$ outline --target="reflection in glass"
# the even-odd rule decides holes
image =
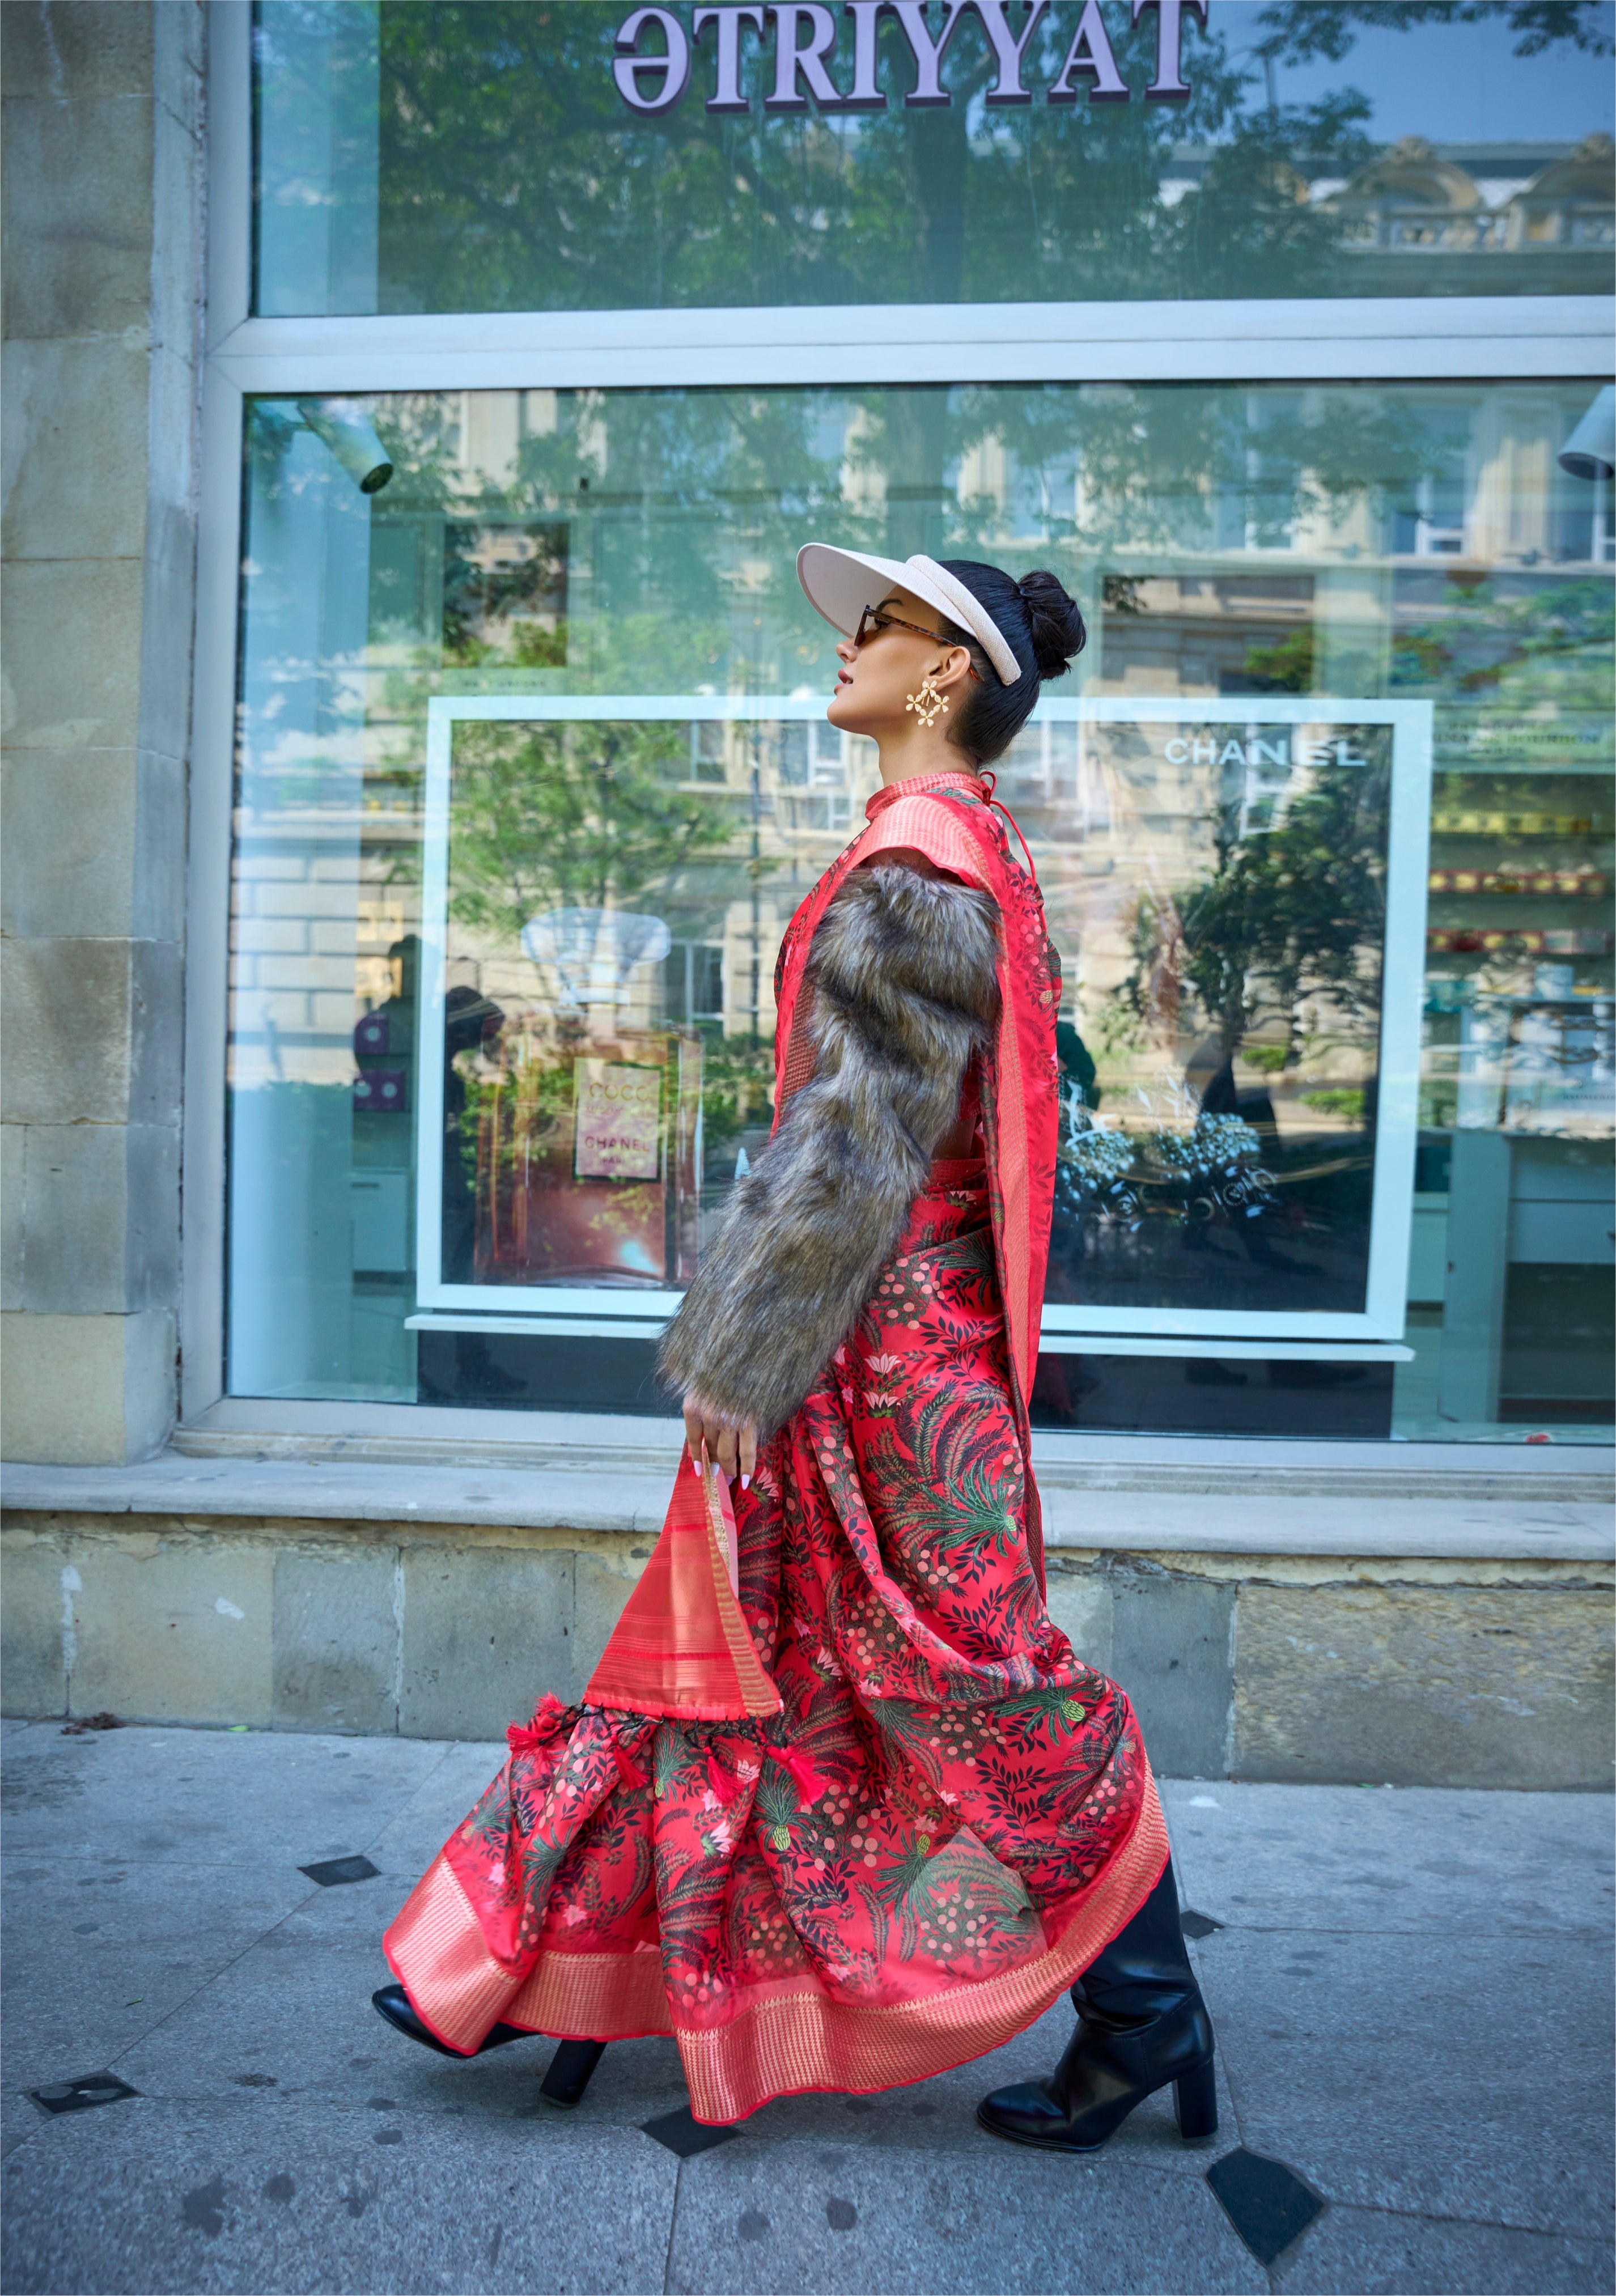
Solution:
[[[1382,1332],[1401,1315],[1400,1268],[1384,1260],[1371,1292],[1372,1193],[1382,1144],[1395,1184],[1407,1190],[1410,1054],[1387,1048],[1405,1086],[1382,1108],[1392,776],[1413,777],[1403,818],[1423,820],[1427,741],[1422,704],[1366,724],[1303,703],[1271,704],[1261,721],[1153,705],[1094,704],[1081,720],[1057,701],[1030,724],[1003,764],[1029,787],[1021,803],[1029,834],[1057,851],[1084,816],[1082,876],[1047,872],[1051,923],[1072,963],[1060,1054],[1067,1072],[1050,1305],[1127,1311],[1119,1328],[1147,1329],[1160,1311],[1189,1312],[1182,1329],[1237,1331],[1249,1315],[1337,1319],[1316,1335]],[[462,1174],[475,1174],[477,1250],[429,1257],[420,1274],[423,1306],[478,1306],[475,1285],[513,1287],[545,1308],[544,1287],[608,1280],[669,1292],[693,1274],[705,1237],[704,1049],[700,1028],[669,1032],[669,926],[626,906],[677,854],[727,840],[708,809],[657,816],[654,841],[617,832],[601,906],[549,908],[519,926],[538,877],[515,818],[485,809],[488,756],[502,755],[529,798],[546,787],[545,758],[565,758],[581,816],[622,782],[624,756],[763,758],[759,795],[772,815],[806,737],[841,744],[814,701],[759,701],[756,717],[667,718],[660,701],[642,719],[572,721],[568,700],[439,701],[429,780],[423,938],[454,980],[474,979],[497,1000],[478,1037],[448,1051],[455,1083],[445,1107],[447,1230],[457,1230]],[[1423,873],[1412,856],[1402,869],[1400,1041],[1411,1045]],[[439,1115],[422,1096],[422,1185],[431,1185]],[[552,835],[541,847],[546,882],[566,888],[564,840]],[[466,985],[443,997],[442,1027],[455,1034]],[[771,847],[795,842],[790,820],[773,825]],[[439,983],[434,972],[425,1005],[435,1029]]]
[[[687,1281],[705,1225],[770,1124],[773,959],[784,921],[860,820],[874,760],[819,717],[834,656],[791,573],[802,538],[1054,568],[1089,619],[1086,695],[1179,704],[1218,734],[1218,760],[1175,762],[1140,728],[1052,718],[1027,729],[998,784],[1031,843],[1067,975],[1060,1040],[1068,1112],[1056,1282],[1068,1306],[1161,1292],[1279,1311],[1361,1296],[1367,1176],[1375,1142],[1381,729],[1362,726],[1363,767],[1295,770],[1276,733],[1292,709],[1347,733],[1354,701],[1417,699],[1433,705],[1435,747],[1418,1152],[1399,1427],[1422,1438],[1587,1434],[1610,1425],[1612,932],[1611,490],[1558,472],[1555,455],[1588,402],[1586,383],[1257,389],[1157,386],[398,394],[365,403],[395,474],[368,496],[290,400],[256,401],[249,425],[233,962],[230,1378],[233,1392],[653,1407],[644,1369],[598,1370],[594,1332],[554,1342],[541,1382],[509,1335],[422,1323],[417,1129],[430,1098],[443,1137],[439,1192],[425,1207],[447,1282],[645,1294]],[[575,713],[564,723],[462,722],[456,732],[442,1037],[422,1038],[427,706],[435,694],[468,708],[549,696]],[[709,714],[635,720],[610,697],[707,696]]]
[[[1070,1038],[1061,1038],[1067,1108],[1052,1247],[1050,1303],[1205,1310],[1361,1313],[1366,1306],[1374,1149],[1390,781],[1390,728],[1207,721],[1195,726],[1085,726],[1083,771],[1052,776],[1047,800],[1023,808],[1028,827],[1052,840],[1090,777],[1104,786],[1103,816],[1083,839],[1084,874],[1054,888],[1056,937],[1075,956]]]
[[[727,822],[680,787],[693,767],[692,728],[634,724],[460,724],[447,802],[447,966],[450,976],[470,972],[498,999],[475,1044],[449,1051],[444,1114],[445,1244],[439,1280],[452,1285],[616,1284],[661,1287],[694,1275],[699,1185],[701,1038],[690,1028],[670,1034],[657,1009],[673,938],[662,916],[635,906],[700,855],[727,840]],[[464,984],[447,991],[447,1018]]]
[[[713,113],[714,31],[695,39],[691,83],[675,109],[649,117],[630,112],[612,78],[615,34],[628,8],[504,0],[261,0],[256,11],[260,169],[257,308],[265,313],[582,309],[977,301],[1609,292],[1613,244],[1610,0],[1570,0],[1548,9],[1358,7],[1336,0],[1218,0],[1206,27],[1183,10],[1185,102],[1145,101],[1157,61],[1158,13],[1103,0],[1125,101],[1046,102],[1079,24],[1077,0],[1054,0],[1031,28],[1021,70],[1027,104],[988,105],[998,69],[980,13],[955,10],[939,83],[949,102],[910,108],[917,71],[901,22],[883,11],[878,35],[883,110],[770,109],[776,20],[742,40],[741,111]],[[852,86],[854,13],[836,8],[833,84]]]

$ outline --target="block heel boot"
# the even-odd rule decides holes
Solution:
[[[1054,2073],[1046,2080],[1007,2087],[988,2095],[978,2108],[977,2120],[991,2134],[1042,2149],[1079,2152],[1097,2151],[1144,2097],[1172,2084],[1179,2136],[1186,2142],[1213,2136],[1218,2128],[1213,2030],[1183,1941],[1175,1881],[1170,1861],[1147,1900],[1071,1989],[1079,2026]]]
[[[572,2109],[581,2100],[607,2045],[597,2040],[576,2039],[560,2042],[538,2091],[545,2102],[560,2109]]]

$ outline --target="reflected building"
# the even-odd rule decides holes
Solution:
[[[443,1279],[476,1285],[665,1288],[688,1280],[728,1186],[771,1121],[774,952],[792,910],[856,829],[876,781],[874,753],[818,714],[834,657],[788,578],[808,496],[816,530],[879,549],[917,538],[938,554],[1054,565],[1085,603],[1092,636],[1073,682],[1084,707],[1046,707],[999,763],[999,791],[1031,844],[1067,978],[1063,1018],[1093,1071],[1071,1113],[1070,1200],[1055,1237],[1055,1307],[1216,1279],[1239,1312],[1292,1296],[1333,1312],[1357,1299],[1376,1128],[1378,989],[1308,958],[1218,949],[1218,902],[1318,796],[1284,746],[1309,703],[1332,725],[1375,699],[1430,703],[1438,775],[1429,903],[1420,1169],[1451,1177],[1455,1133],[1479,1128],[1571,1143],[1568,1156],[1607,1155],[1611,934],[1601,919],[1611,819],[1586,793],[1612,761],[1601,685],[1612,552],[1608,497],[1569,480],[1554,458],[1585,401],[1575,385],[836,390],[708,398],[696,426],[677,398],[589,391],[423,393],[373,400],[397,471],[362,531],[333,492],[318,548],[348,553],[369,618],[312,685],[303,675],[312,489],[283,506],[291,469],[279,428],[251,498],[254,638],[238,823],[235,1072],[242,1159],[295,1085],[333,1121],[355,1025],[395,1004],[400,939],[446,933],[441,983],[453,1008],[499,1013],[497,1028],[420,1060],[446,1065],[443,1192],[466,1234],[443,1241]],[[353,1111],[352,1187],[398,1208],[365,1267],[323,1251],[299,1311],[263,1319],[295,1357],[316,1322],[331,1390],[401,1396],[434,1327],[414,1248],[417,1132],[368,1095]],[[651,915],[660,937],[601,1001],[580,996],[521,927],[577,901]],[[596,1093],[653,1072],[660,1140],[636,1185],[580,1168],[584,1067]],[[1429,1271],[1449,1189],[1418,1190],[1413,1327],[1430,1329],[1440,1386],[1442,1289]],[[427,718],[431,701],[517,714],[503,730],[456,721],[451,794],[433,832]],[[1220,726],[1235,762],[1148,727],[1101,720],[1120,704],[1173,706]],[[289,725],[288,694],[332,743],[317,780]],[[759,485],[753,437],[761,426],[791,468],[789,486]],[[1179,1229],[1189,1259],[1169,1283],[1146,1245]],[[674,696],[655,725],[611,715],[650,693]],[[1509,1423],[1504,1387],[1454,1428]],[[1106,1213],[1084,1174],[1125,1193],[1133,1225]],[[1196,1144],[1217,1139],[1235,1160],[1195,1179]],[[1235,1001],[1208,986],[1229,963],[1248,965]],[[267,1385],[246,1325],[240,1376]],[[422,909],[438,870],[447,909]]]
[[[997,767],[997,792],[1028,840],[1062,962],[1063,1173],[1050,1338],[1137,1344],[1125,1407],[1118,1358],[1038,1406],[1079,1429],[1602,1442],[1612,1423],[1612,479],[1598,454],[1561,460],[1608,374],[1614,201],[1607,7],[1336,12],[1324,74],[1315,0],[1173,11],[1054,0],[1024,26],[1021,102],[1002,102],[988,9],[954,10],[937,88],[921,103],[914,11],[835,11],[828,85],[848,90],[863,25],[876,95],[780,97],[770,10],[720,97],[710,30],[665,107],[625,98],[611,9],[325,1],[211,11],[210,269],[182,231],[152,341],[162,475],[144,534],[140,715],[86,700],[103,653],[78,645],[68,693],[19,721],[46,857],[12,868],[29,962],[49,972],[69,897],[64,791],[103,756],[132,760],[141,891],[72,930],[124,940],[113,1072],[135,1078],[153,1013],[183,1013],[119,1134],[162,1202],[122,1232],[167,1237],[104,1316],[28,1252],[14,1338],[41,1397],[63,1331],[95,1328],[95,1393],[140,1390],[141,1444],[163,1439],[183,1367],[190,1419],[220,1409],[298,1441],[332,1408],[375,1407],[414,1441],[446,1407],[654,1412],[650,1353],[736,1176],[772,1124],[775,952],[796,905],[859,828],[876,761],[824,719],[835,648],[792,578],[802,541],[1054,569],[1082,604],[1089,646]],[[1306,1427],[1280,1353],[1242,1378],[1171,1352],[1215,1288],[1267,1346],[1317,1347]],[[193,512],[201,544],[193,738],[167,547]],[[178,893],[180,788],[192,793],[187,937],[166,925],[160,991],[145,903]],[[52,1114],[23,1193],[106,1144]],[[1103,25],[1115,69],[1058,83],[1081,18]],[[1419,59],[1436,56],[1443,109],[1423,109]],[[1420,844],[1413,908],[1394,872]],[[201,453],[178,413],[206,399]]]
[[[1402,137],[1339,187],[1325,191],[1320,204],[1341,224],[1341,241],[1363,278],[1364,294],[1422,291],[1409,283],[1408,272],[1440,260],[1441,283],[1423,291],[1553,293],[1576,291],[1578,268],[1608,263],[1616,241],[1612,178],[1616,150],[1609,135],[1594,134],[1573,147],[1435,145],[1418,136]]]

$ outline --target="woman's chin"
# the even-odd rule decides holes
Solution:
[[[865,721],[865,713],[859,709],[849,687],[839,687],[831,696],[827,704],[826,714],[827,720],[841,730],[854,734],[863,734],[871,730]]]

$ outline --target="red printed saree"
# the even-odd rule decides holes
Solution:
[[[732,1513],[725,1487],[683,1464],[664,1534],[578,1709],[545,1701],[529,1726],[512,1729],[510,1760],[434,1863],[386,1936],[390,1961],[419,2013],[445,2041],[469,2052],[497,2020],[561,2038],[677,2037],[698,2120],[726,2124],[782,2094],[877,2090],[925,2078],[996,2047],[1042,2013],[1127,1922],[1161,1874],[1168,1845],[1146,1759],[1125,1695],[1076,1657],[1045,1611],[1026,1412],[1048,1226],[1042,1125],[1054,1103],[1052,974],[1036,902],[972,775],[882,792],[866,830],[798,914],[783,950],[780,985],[781,1103],[792,1089],[793,1016],[812,931],[846,869],[879,845],[909,847],[995,893],[1004,920],[1003,1021],[979,1076],[986,1156],[934,1166],[859,1320],[796,1413],[761,1448],[756,1478]]]

